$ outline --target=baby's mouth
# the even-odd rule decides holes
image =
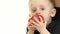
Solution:
[[[34,19],[35,16],[41,23],[42,20],[44,24],[45,23],[44,18],[42,15],[34,15],[28,20],[31,21],[29,20],[34,20],[36,22]],[[40,18],[39,19],[39,17],[40,17]]]

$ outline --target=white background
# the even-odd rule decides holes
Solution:
[[[27,23],[28,19],[28,15],[29,11],[28,6],[28,0],[0,0],[0,34],[26,34],[26,29],[27,25],[28,21]]]

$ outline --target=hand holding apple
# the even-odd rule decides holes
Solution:
[[[36,15],[32,16],[29,20],[30,22],[30,20],[34,20],[35,22],[34,17],[36,17],[41,23],[41,18],[43,20],[43,24],[45,22],[43,16],[41,15]],[[40,17],[40,18],[39,19],[39,17]]]

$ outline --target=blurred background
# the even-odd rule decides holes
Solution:
[[[0,34],[26,34],[26,30],[28,17],[28,11],[29,13],[28,6],[28,0],[0,0]]]

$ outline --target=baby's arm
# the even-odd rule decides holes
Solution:
[[[45,31],[41,31],[40,34],[52,34],[47,30],[43,30]],[[32,31],[28,31],[27,34],[34,34],[34,32]]]
[[[34,32],[32,31],[28,31],[27,34],[34,34]]]
[[[45,29],[41,31],[40,34],[52,34],[46,29]]]

